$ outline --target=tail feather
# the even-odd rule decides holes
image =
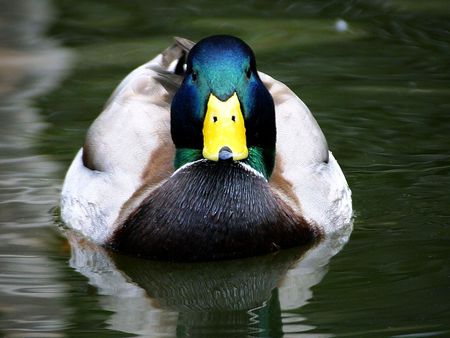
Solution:
[[[187,54],[190,51],[195,44],[196,43],[192,41],[181,37],[174,37],[177,46],[178,46],[184,50]]]
[[[165,70],[171,73],[174,73],[178,75],[183,75],[185,71],[186,67],[186,61],[188,53],[195,43],[189,40],[179,37],[175,37],[175,43],[161,53],[161,57],[158,61],[158,65]]]

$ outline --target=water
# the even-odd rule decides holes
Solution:
[[[121,337],[137,335],[159,337],[185,336],[206,337],[450,337],[450,199],[450,118],[448,114],[450,107],[450,13],[447,1],[303,1],[211,3],[204,1],[186,2],[142,1],[132,3],[117,1],[19,1],[0,1],[0,332],[3,337]],[[349,242],[343,247],[344,240],[326,242],[306,252],[289,251],[276,255],[223,263],[171,264],[145,261],[109,254],[70,233],[64,234],[57,226],[57,206],[63,176],[87,129],[116,85],[128,72],[167,46],[175,34],[195,40],[213,33],[238,34],[254,47],[260,69],[287,83],[312,109],[352,187],[356,217]]]

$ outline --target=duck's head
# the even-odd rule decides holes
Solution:
[[[171,111],[171,133],[176,149],[175,167],[179,167],[203,158],[212,161],[242,161],[248,164],[268,178],[272,171],[274,164],[276,134],[274,105],[272,97],[258,76],[254,53],[248,45],[238,38],[224,35],[218,35],[203,39],[192,48],[188,56],[185,77],[172,102]]]

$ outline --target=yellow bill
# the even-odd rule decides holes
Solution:
[[[235,92],[227,101],[221,101],[211,93],[207,104],[207,110],[204,121],[203,128],[203,135],[204,141],[203,154],[204,158],[214,161],[219,161],[219,153],[227,148],[227,152],[231,151],[233,160],[241,160],[248,157],[248,149],[246,143],[246,132],[243,114],[242,114],[239,100]]]

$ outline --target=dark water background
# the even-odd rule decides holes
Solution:
[[[119,337],[136,335],[162,337],[450,337],[450,7],[448,1],[237,1],[213,3],[209,1],[79,1],[0,0],[0,337]],[[141,261],[124,257],[114,257],[69,235],[71,246],[56,225],[55,214],[64,173],[83,139],[86,130],[116,85],[127,73],[169,45],[174,35],[196,40],[216,32],[239,35],[255,49],[259,69],[288,84],[313,111],[352,188],[356,216],[350,240],[337,255],[330,259],[341,247],[334,248],[328,256],[318,250],[305,253],[292,252],[240,261],[188,266]]]

